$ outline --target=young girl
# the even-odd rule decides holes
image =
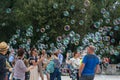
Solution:
[[[39,74],[38,69],[38,65],[37,61],[38,63],[37,53],[37,49],[36,48],[32,48],[31,51],[30,55],[31,53],[29,60],[30,65],[34,65],[34,69],[30,70],[30,80],[39,80]]]

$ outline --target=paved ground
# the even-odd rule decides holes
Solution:
[[[94,80],[120,80],[120,75],[96,75]],[[70,76],[62,76],[62,80],[72,80],[68,77]],[[46,78],[46,76],[44,77]],[[44,79],[46,80],[48,79]],[[40,78],[40,80],[41,80],[41,79]]]

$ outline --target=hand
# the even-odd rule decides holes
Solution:
[[[82,74],[78,73],[79,77],[81,77],[81,75]]]
[[[13,68],[9,68],[9,71],[12,72],[13,70]]]
[[[34,67],[35,66],[30,66],[29,69],[33,69]]]
[[[67,53],[66,55],[67,59],[69,57],[69,53]]]

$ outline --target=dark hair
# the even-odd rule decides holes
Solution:
[[[79,52],[76,51],[75,50],[73,56],[74,56]]]
[[[56,52],[53,54],[58,57],[58,53]]]
[[[23,48],[19,48],[18,51],[18,56],[20,56],[20,57],[24,55],[25,52]]]
[[[32,52],[37,48],[32,47],[34,48],[31,48],[30,55],[31,56],[32,56]]]

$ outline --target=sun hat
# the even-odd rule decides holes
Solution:
[[[6,51],[9,47],[6,42],[4,42],[4,41],[0,43],[0,53]]]

